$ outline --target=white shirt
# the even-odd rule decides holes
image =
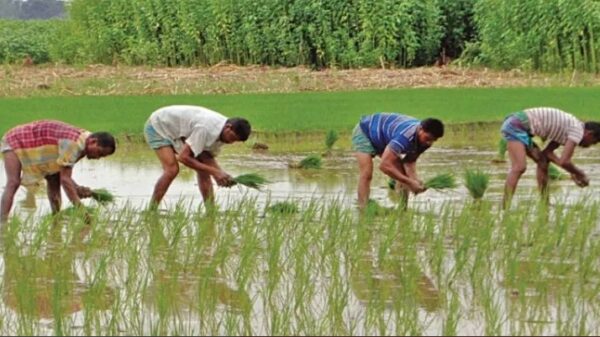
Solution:
[[[540,107],[525,110],[529,120],[532,134],[539,136],[544,140],[555,141],[563,146],[567,140],[571,140],[578,144],[580,143],[584,135],[584,124],[571,114],[555,108]]]
[[[182,105],[173,105],[161,108],[152,113],[150,117],[150,122],[156,131],[160,136],[170,140],[174,143],[175,151],[178,153],[183,149],[184,142],[189,145],[195,157],[204,151],[208,151],[215,157],[223,144],[219,139],[221,132],[227,121],[226,117],[216,112],[200,106]]]

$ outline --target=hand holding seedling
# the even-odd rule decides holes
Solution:
[[[576,184],[580,187],[585,187],[589,185],[589,178],[584,174],[578,174],[575,173],[571,174],[571,177]]]
[[[215,180],[219,186],[228,187],[232,186],[235,183],[233,179],[230,175],[225,172],[221,170],[217,174],[213,175]]]
[[[77,195],[78,193],[79,198],[87,198],[91,197],[93,193],[91,189],[89,187],[81,186],[77,186],[76,189]]]

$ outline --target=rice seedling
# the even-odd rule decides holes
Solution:
[[[484,194],[488,187],[489,181],[489,175],[479,170],[466,169],[464,176],[465,185],[470,194],[473,198],[477,200],[482,198]]]
[[[114,201],[114,197],[112,193],[111,193],[107,190],[103,188],[99,189],[96,189],[92,190],[91,198],[92,196],[92,198],[100,203],[106,203]]]
[[[436,176],[425,181],[424,185],[426,189],[433,189],[438,190],[454,188],[457,186],[455,178],[452,174],[448,173],[444,173]]]
[[[299,210],[297,205],[294,203],[290,201],[281,201],[283,202],[278,202],[271,205],[267,208],[267,211],[272,213],[287,214],[293,214],[298,213]]]
[[[565,176],[555,165],[551,163],[548,167],[548,176],[550,180],[560,180],[564,178]]]
[[[243,185],[247,187],[252,188],[259,190],[263,187],[269,182],[267,179],[260,175],[255,173],[250,173],[248,174],[244,174],[237,176],[233,179],[237,185],[238,184]]]
[[[309,155],[303,159],[298,163],[290,163],[289,167],[293,168],[308,169],[320,169],[322,166],[322,160],[320,156],[318,155]]]
[[[389,215],[393,213],[395,209],[391,208],[382,206],[376,201],[372,199],[369,199],[365,208],[364,213],[365,215],[370,216],[378,216]]]
[[[338,133],[334,130],[329,130],[326,135],[325,142],[326,149],[328,153],[330,153],[335,143],[339,138],[339,137]]]

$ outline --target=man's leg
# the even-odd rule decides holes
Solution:
[[[4,223],[8,220],[8,216],[13,204],[14,196],[21,182],[21,164],[16,154],[12,151],[7,151],[3,153],[6,176],[7,181],[5,187],[0,204],[0,223]]]
[[[173,180],[175,179],[179,172],[179,166],[176,158],[174,149],[168,145],[154,150],[163,168],[163,173],[156,183],[154,189],[151,201],[151,207],[154,208],[158,206]]]
[[[409,190],[406,186],[398,181],[396,181],[395,187],[395,191],[397,192],[400,197],[400,207],[405,210],[407,209],[409,196],[410,191]],[[399,169],[404,175],[408,175],[405,165],[401,162],[398,166]]]
[[[507,141],[507,149],[511,164],[510,170],[506,180],[503,201],[503,206],[505,209],[509,207],[517,185],[520,178],[526,169],[526,148],[524,144],[518,141]]]
[[[210,174],[202,171],[196,171],[197,175],[197,180],[200,192],[202,196],[205,203],[214,203],[214,193],[212,180]],[[218,167],[218,166],[214,158],[202,152],[196,159],[207,165],[214,167]]]
[[[549,179],[548,176],[549,164],[549,160],[535,144],[532,148],[525,150],[527,151],[527,155],[535,161],[537,165],[536,176],[539,190],[541,195],[544,202],[549,202],[548,183]]]
[[[361,210],[367,205],[370,193],[370,185],[372,180],[373,170],[373,159],[371,154],[366,153],[358,152],[354,154],[357,159],[359,170],[358,193],[358,205]]]
[[[61,197],[61,193],[60,173],[55,174],[44,177],[47,183],[47,194],[48,198],[51,208],[53,214],[54,214],[60,211],[62,198]]]

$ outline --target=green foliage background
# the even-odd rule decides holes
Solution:
[[[317,69],[325,67],[409,67],[433,64],[443,55],[466,63],[502,68],[518,68],[530,70],[555,71],[575,69],[590,72],[599,72],[600,1],[588,0],[551,1],[540,0],[238,0],[73,0],[67,7],[69,15],[67,20],[59,21],[17,23],[9,21],[0,21],[0,62],[17,62],[25,52],[32,53],[36,62],[92,63],[171,66],[210,65],[225,62],[241,65],[255,64],[279,66],[305,65]]]

